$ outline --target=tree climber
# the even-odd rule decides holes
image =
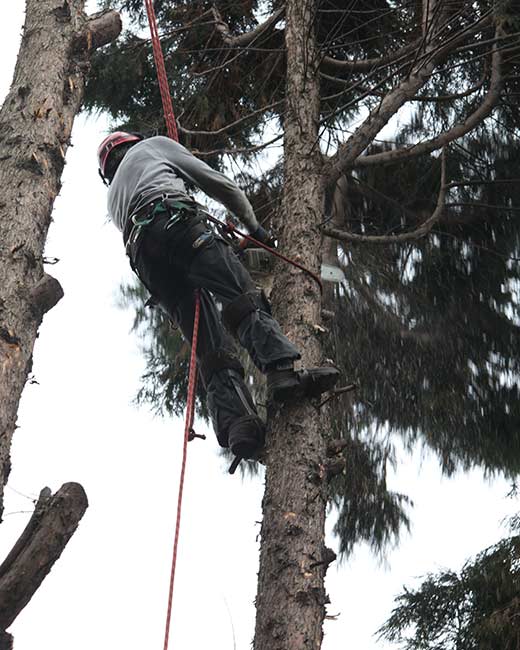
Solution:
[[[238,458],[252,458],[264,444],[265,428],[244,380],[244,370],[236,354],[231,332],[248,352],[258,369],[267,375],[268,400],[282,402],[317,396],[333,387],[340,374],[333,366],[295,371],[293,362],[301,357],[299,351],[284,335],[272,315],[266,296],[257,289],[249,274],[229,245],[208,226],[201,208],[188,194],[187,185],[198,189],[221,203],[248,228],[254,238],[269,245],[273,244],[271,235],[260,225],[246,196],[233,182],[194,156],[185,148],[170,138],[157,136],[146,139],[138,133],[114,132],[104,139],[98,150],[99,172],[108,186],[108,211],[111,219],[122,233],[132,268],[158,304],[189,342],[192,338],[196,288],[200,289],[201,307],[199,342],[197,353],[201,375],[207,395],[207,405],[219,444],[229,448]],[[223,305],[221,316],[213,296]]]

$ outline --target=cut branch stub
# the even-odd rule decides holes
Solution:
[[[122,28],[122,23],[119,14],[115,11],[111,10],[94,14],[90,17],[85,27],[76,37],[73,44],[73,48],[76,52],[84,50],[95,50],[111,42],[117,38]]]
[[[327,456],[331,458],[338,455],[342,453],[345,448],[347,448],[351,441],[340,439],[333,439],[335,440],[330,440],[327,446]]]
[[[3,631],[10,626],[31,598],[62,552],[77,527],[88,505],[87,497],[81,485],[74,483],[66,483],[52,497],[49,488],[42,490],[34,512],[25,529],[13,548],[0,567],[0,627]]]
[[[4,631],[0,630],[0,650],[13,650],[13,637],[8,633]]]
[[[39,282],[34,287],[31,292],[32,305],[37,315],[41,317],[42,316],[55,306],[64,295],[63,290],[58,280],[48,274],[44,274]]]

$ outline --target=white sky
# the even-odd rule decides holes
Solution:
[[[82,117],[77,120],[46,252],[61,261],[48,269],[64,286],[65,298],[45,317],[35,351],[34,375],[39,384],[29,384],[24,394],[12,451],[13,468],[6,492],[6,516],[0,530],[0,557],[5,556],[24,527],[33,506],[31,501],[46,484],[54,491],[67,481],[78,481],[85,487],[91,504],[82,523],[50,575],[12,627],[16,650],[90,650],[162,648],[183,426],[182,421],[157,419],[131,405],[143,366],[135,337],[129,333],[132,315],[115,307],[120,283],[131,278],[119,233],[105,220],[105,191],[97,175],[95,150],[107,127],[103,119],[87,121]],[[371,637],[393,608],[393,596],[419,576],[442,567],[458,569],[467,558],[502,537],[501,518],[518,510],[517,502],[504,498],[510,486],[504,481],[485,482],[480,471],[443,480],[434,460],[404,457],[390,487],[410,494],[415,502],[412,536],[406,536],[398,550],[389,553],[387,567],[380,567],[363,547],[347,563],[332,565],[328,576],[329,614],[340,614],[338,621],[326,621],[323,650],[391,648]],[[253,635],[259,524],[261,516],[262,480],[246,481],[226,475],[212,432],[206,431],[209,440],[190,444],[170,648],[248,649]],[[0,99],[7,93],[15,61],[23,15],[23,0],[15,0],[2,6]]]

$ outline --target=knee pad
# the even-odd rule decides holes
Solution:
[[[245,375],[244,369],[238,357],[223,349],[214,351],[210,354],[205,356],[200,365],[200,370],[203,381],[206,387],[208,385],[214,373],[224,369],[233,370],[237,371],[243,379]]]
[[[230,332],[236,337],[238,328],[241,322],[250,314],[259,310],[271,313],[270,305],[268,299],[263,291],[250,291],[240,296],[229,303],[222,312],[222,316],[224,323]]]

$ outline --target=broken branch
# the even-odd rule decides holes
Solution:
[[[37,284],[33,288],[31,292],[31,302],[34,309],[38,316],[42,316],[55,306],[64,295],[64,292],[59,281],[50,275],[45,273]]]
[[[244,48],[256,41],[259,37],[268,32],[275,26],[285,13],[285,8],[283,7],[272,14],[269,18],[254,29],[242,34],[236,36],[232,35],[228,25],[223,20],[215,6],[211,8],[217,30],[221,36],[223,41],[229,48]]]
[[[73,44],[74,51],[88,51],[97,49],[115,40],[119,35],[122,29],[122,22],[118,12],[112,10],[105,11],[92,15],[87,22],[85,27],[76,37]]]
[[[494,45],[489,89],[480,106],[461,123],[444,132],[435,138],[404,148],[397,149],[378,154],[373,154],[359,157],[354,164],[355,168],[397,163],[403,160],[433,152],[464,136],[478,126],[493,110],[498,103],[502,87],[501,62],[502,55],[500,50]]]
[[[81,485],[74,483],[66,483],[52,497],[49,488],[42,490],[33,514],[21,536],[0,567],[0,628],[7,629],[30,600],[63,551],[70,538],[75,531],[88,505],[87,497]]]

